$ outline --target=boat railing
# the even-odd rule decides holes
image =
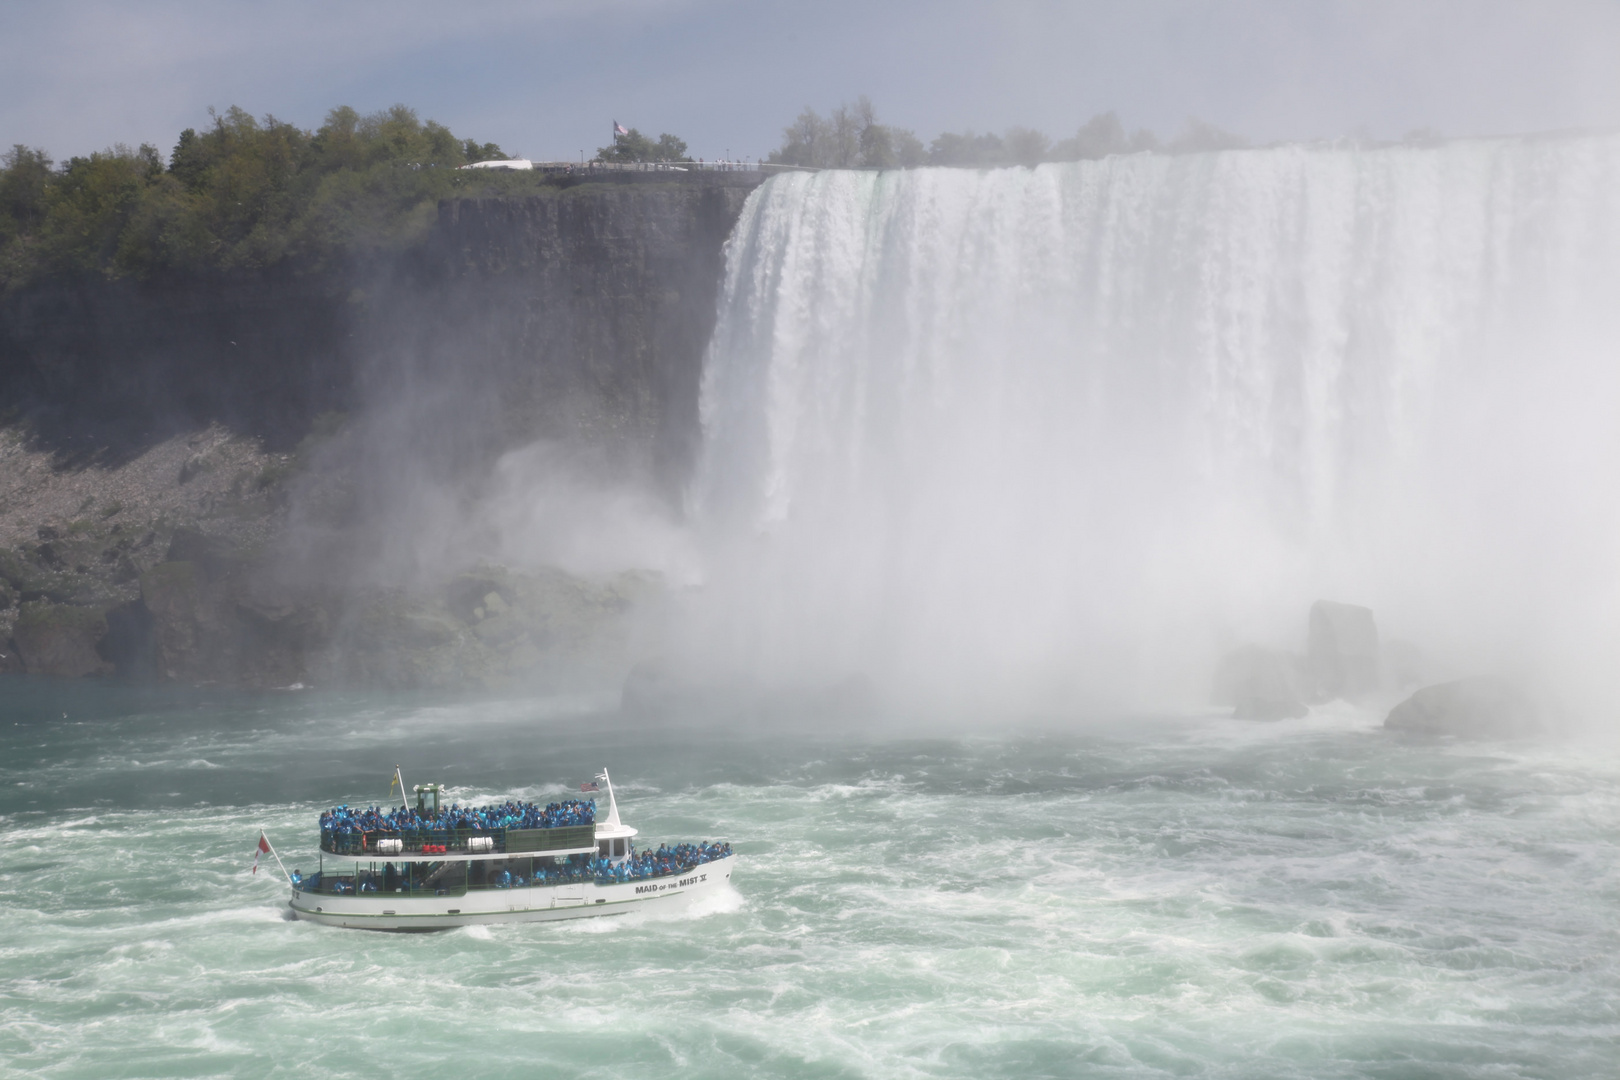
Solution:
[[[408,855],[481,854],[530,854],[592,847],[595,843],[595,824],[585,824],[550,828],[432,829],[354,831],[321,830],[320,850],[332,854],[401,858]]]

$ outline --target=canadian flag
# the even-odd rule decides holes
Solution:
[[[254,858],[251,874],[256,874],[260,854],[267,853],[271,850],[267,839],[261,830]]]
[[[615,136],[627,136],[630,132],[616,121],[613,122],[614,132]]]

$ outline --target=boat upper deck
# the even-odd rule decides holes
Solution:
[[[321,851],[333,854],[401,856],[408,853],[442,857],[452,855],[473,857],[501,854],[562,853],[592,849],[596,843],[595,800],[567,800],[542,807],[533,803],[511,801],[479,807],[415,808],[352,808],[343,805],[321,815]]]

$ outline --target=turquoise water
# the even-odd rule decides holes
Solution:
[[[0,680],[0,1075],[53,1077],[342,1076],[1287,1077],[1614,1077],[1620,1057],[1620,756],[1607,744],[1424,746],[1385,739],[1372,716],[1345,711],[1272,726],[1189,717],[1022,730],[995,716],[958,735],[627,728],[588,700],[449,702],[296,694],[250,697],[53,684]],[[734,891],[688,913],[400,936],[339,931],[286,920],[275,870],[246,873],[261,825],[292,865],[309,868],[315,814],[326,804],[383,800],[394,763],[412,784],[441,779],[460,797],[559,794],[607,764],[642,839],[731,839],[742,856]]]

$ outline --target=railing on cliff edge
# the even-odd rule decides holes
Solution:
[[[532,171],[573,175],[621,172],[727,172],[822,171],[815,167],[781,164],[762,161],[726,160],[663,162],[537,161],[531,163]]]

